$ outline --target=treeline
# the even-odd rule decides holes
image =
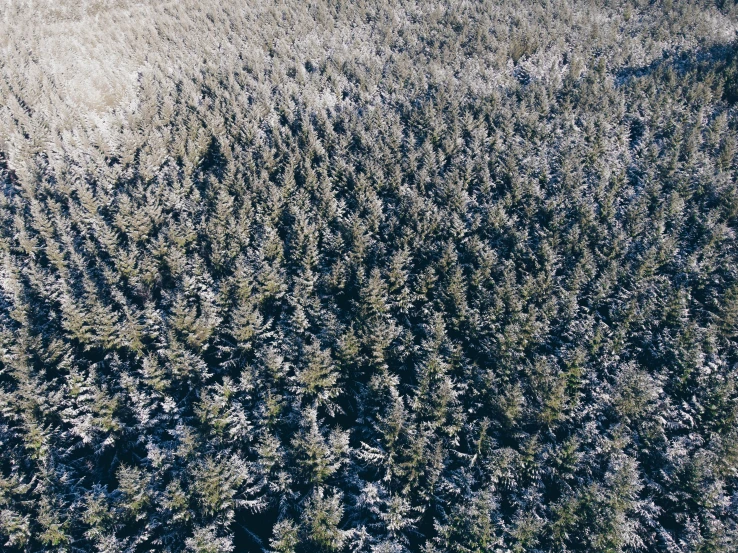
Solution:
[[[738,13],[730,3],[657,3],[375,2],[257,3],[181,2],[148,6],[124,2],[56,3],[4,7],[6,39],[0,70],[0,540],[6,551],[373,552],[730,552],[738,547],[738,203],[737,173]],[[70,29],[82,42],[58,54],[41,46],[71,44]],[[86,73],[84,94],[71,83],[70,69]]]

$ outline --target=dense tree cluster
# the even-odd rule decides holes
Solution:
[[[122,1],[6,3],[0,23],[0,465],[0,547],[3,551],[484,553],[491,552],[726,552],[738,550],[738,44],[738,10],[729,2],[561,1],[235,2],[197,1],[140,3]]]

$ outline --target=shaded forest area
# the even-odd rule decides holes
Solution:
[[[13,2],[0,7],[0,546],[7,552],[370,552],[374,553],[607,552],[729,553],[738,549],[738,120],[738,8],[731,2],[640,1],[338,2],[142,2]]]

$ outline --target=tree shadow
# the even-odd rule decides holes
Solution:
[[[18,183],[18,178],[15,172],[9,167],[5,153],[0,150],[0,183],[6,196],[12,195],[13,187]]]
[[[738,39],[728,43],[716,44],[709,47],[689,50],[677,48],[672,51],[664,51],[663,56],[646,65],[638,67],[624,67],[614,73],[616,87],[627,86],[637,79],[657,76],[670,70],[678,77],[683,77],[690,74],[702,79],[709,71],[724,77],[723,98],[731,103],[735,103],[738,99],[738,83],[736,83],[736,63],[738,59]]]

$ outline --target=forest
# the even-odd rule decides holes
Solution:
[[[730,553],[738,549],[738,5],[728,0],[232,0],[8,0],[0,5],[0,550],[4,552],[197,553]]]

